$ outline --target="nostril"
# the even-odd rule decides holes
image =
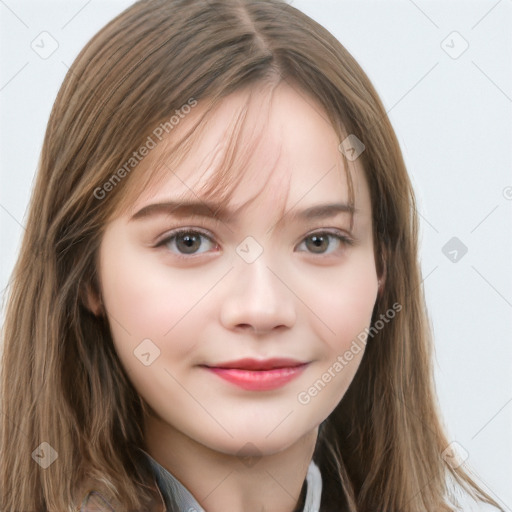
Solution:
[[[243,330],[251,329],[256,330],[254,327],[249,324],[238,324],[236,327]]]

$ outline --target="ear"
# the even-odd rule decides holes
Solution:
[[[91,282],[88,282],[83,285],[80,293],[82,301],[86,308],[90,310],[95,316],[103,316],[104,310],[100,292]]]

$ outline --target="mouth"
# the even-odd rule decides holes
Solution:
[[[275,358],[263,360],[248,358],[238,360],[209,365],[203,365],[210,368],[233,369],[257,371],[261,371],[286,368],[294,368],[307,363],[298,360],[287,358]]]
[[[310,363],[297,360],[281,358],[275,358],[266,360],[246,359],[221,363],[217,363],[213,365],[199,365],[224,380],[244,389],[254,391],[262,391],[276,389],[283,386],[300,375]]]

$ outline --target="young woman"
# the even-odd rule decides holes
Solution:
[[[14,271],[4,327],[1,400],[0,507],[2,511],[110,510],[225,511],[454,511],[458,489],[499,508],[455,458],[442,427],[434,392],[431,362],[432,341],[420,284],[414,195],[393,129],[368,78],[343,46],[318,24],[280,0],[149,0],[137,2],[102,29],[84,48],[67,74],[50,116],[21,253]]]

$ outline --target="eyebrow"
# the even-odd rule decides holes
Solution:
[[[150,217],[163,214],[172,215],[179,217],[190,217],[194,216],[215,218],[227,223],[232,222],[236,214],[224,205],[210,202],[188,202],[168,201],[148,205],[139,210],[130,218],[130,222],[136,220],[144,219]],[[337,216],[341,214],[348,214],[352,215],[361,211],[348,203],[329,203],[327,204],[316,205],[297,212],[287,212],[285,216],[289,215],[294,220],[302,221],[329,218]]]

